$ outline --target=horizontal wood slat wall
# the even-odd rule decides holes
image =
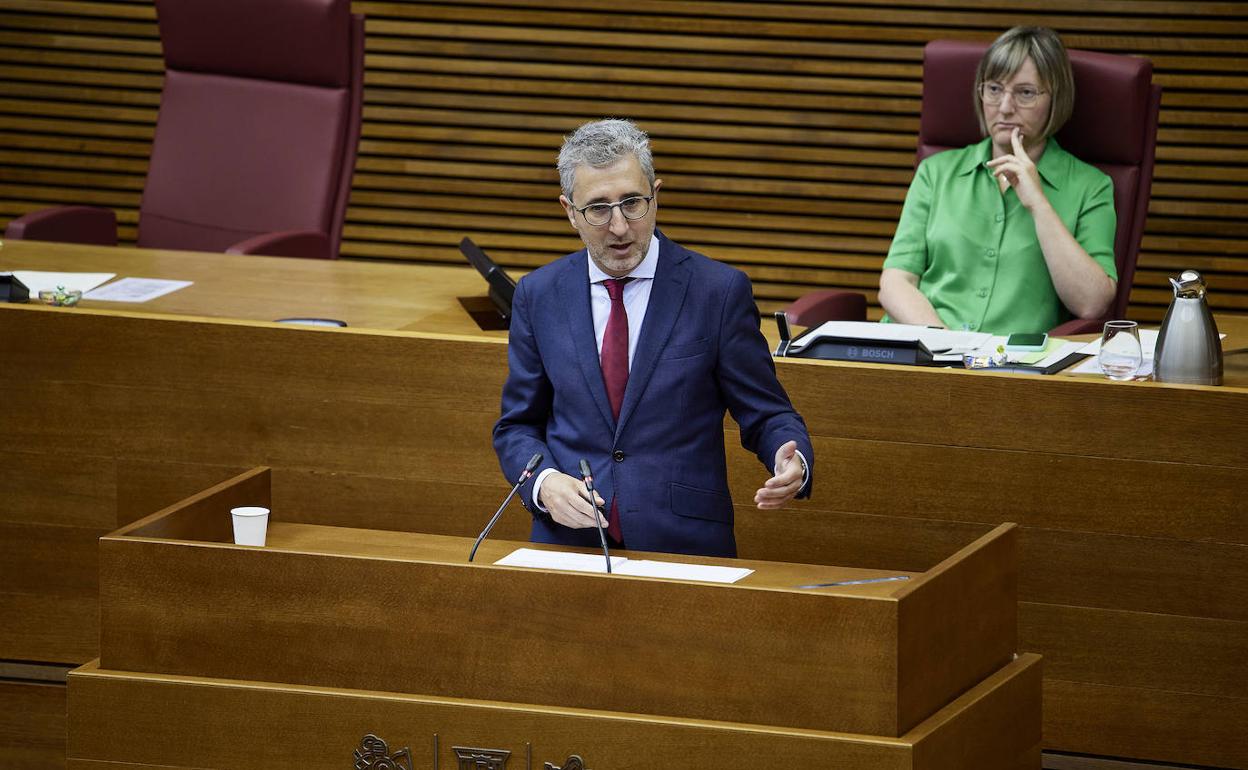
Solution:
[[[984,40],[1017,23],[1037,23],[1059,28],[1072,47],[1151,57],[1164,92],[1153,197],[1130,313],[1141,320],[1158,321],[1172,296],[1165,277],[1189,266],[1206,273],[1215,310],[1248,313],[1248,8],[1242,3],[1134,0],[868,0],[792,3],[635,0],[625,5],[577,0],[461,0],[457,2],[357,2],[354,9],[368,17],[365,122],[343,250],[350,257],[458,263],[457,241],[468,233],[508,266],[534,267],[580,245],[560,215],[553,162],[562,135],[587,119],[610,115],[634,117],[653,135],[658,168],[665,181],[661,222],[674,239],[747,270],[763,310],[773,310],[812,288],[841,287],[865,291],[874,304],[876,281],[912,171],[919,108],[922,45],[935,37]],[[133,240],[163,71],[151,0],[6,0],[0,15],[0,219],[59,203],[96,204],[118,209],[123,243]]]

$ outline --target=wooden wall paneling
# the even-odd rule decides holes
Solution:
[[[1242,739],[1248,729],[1248,698],[1209,696],[1144,687],[1121,687],[1066,681],[1046,676],[1044,688],[1046,746],[1060,746],[1063,751],[1125,757],[1179,757],[1174,760],[1192,766],[1235,768],[1248,766],[1248,749]]]
[[[66,685],[60,684],[0,680],[0,701],[4,706],[0,711],[0,765],[9,770],[44,770],[65,766],[66,732]]]
[[[1140,383],[1118,388],[1114,382],[1055,377],[1035,378],[1027,388],[1016,388],[1013,376],[957,370],[847,363],[830,372],[821,361],[786,360],[779,377],[814,434],[845,438],[895,441],[953,447],[973,447],[1131,460],[1138,459],[1186,463],[1199,456],[1202,464],[1238,468],[1248,467],[1248,459],[1242,451],[1242,437],[1248,434],[1248,414],[1241,408],[1242,392],[1235,389],[1184,390],[1179,388],[1159,390]],[[1219,430],[1203,431],[1170,417],[1176,414],[1199,414],[1202,424],[1217,425]],[[887,409],[863,409],[863,403],[887,404]],[[1095,389],[1095,409],[1090,406],[1089,389]]]
[[[1124,687],[1145,687],[1158,690],[1233,698],[1245,698],[1243,682],[1248,681],[1248,622],[1021,602],[1019,618],[1020,649],[1030,651],[1044,649],[1048,677],[1068,681]]]
[[[510,267],[533,267],[580,245],[553,204],[557,194],[553,160],[561,136],[585,120],[612,114],[635,117],[653,135],[658,169],[666,181],[661,222],[672,237],[749,272],[761,308],[770,312],[812,288],[845,288],[866,293],[876,317],[876,281],[912,170],[923,42],[939,37],[987,40],[1017,22],[1055,26],[1070,46],[1150,57],[1164,89],[1155,186],[1130,315],[1156,323],[1171,299],[1166,277],[1191,266],[1205,273],[1215,310],[1248,313],[1244,180],[1248,175],[1248,16],[1240,3],[1125,0],[1097,4],[987,1],[764,3],[637,2],[625,10],[606,3],[562,2],[536,5],[499,0],[434,3],[356,1],[355,10],[368,16],[365,124],[342,253],[354,257],[453,263],[462,260],[453,245],[468,233]],[[108,141],[149,142],[162,69],[153,8],[148,0],[14,0],[0,10],[0,73],[8,97],[0,109],[0,219],[63,201],[119,208],[122,240],[132,240],[143,164],[109,168],[94,161]],[[417,201],[385,195],[402,191],[429,196]]]
[[[1027,527],[1109,533],[1128,531],[1137,536],[1177,539],[1212,539],[1229,544],[1248,545],[1248,529],[1241,514],[1245,481],[1242,468],[1167,462],[931,444],[922,435],[904,443],[883,435],[868,439],[847,439],[815,434],[816,466],[829,469],[828,490],[819,482],[812,500],[801,505],[824,512],[851,512],[996,524],[1002,514]],[[734,497],[745,502],[766,478],[766,471],[755,456],[739,449],[738,432],[728,434]],[[1189,480],[1203,490],[1199,499],[1190,496]],[[1089,501],[1098,497],[1094,514],[1090,515]],[[890,430],[905,429],[901,421]],[[1021,422],[1020,432],[1032,427]]]
[[[87,440],[82,451],[42,453],[21,449],[0,451],[0,464],[4,469],[4,493],[0,498],[0,618],[0,658],[77,664],[95,654],[98,637],[98,586],[96,538],[116,527],[116,467],[111,459],[93,455]],[[63,438],[73,437],[73,428],[58,421],[57,416],[33,409],[44,418],[45,427]],[[22,406],[6,397],[2,400],[6,414]]]
[[[98,647],[98,566],[97,539],[106,529],[27,524],[0,523],[0,616],[5,620],[0,626],[0,651],[6,659],[62,663],[73,665],[94,654]]]
[[[1248,621],[1248,546],[1213,542],[1196,537],[1179,539],[1049,529],[1025,528],[1021,536],[1020,572],[1024,577],[1020,587],[1020,599],[1047,605],[1062,605],[1240,622]]]

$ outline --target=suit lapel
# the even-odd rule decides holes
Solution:
[[[568,337],[573,342],[576,359],[586,380],[586,384],[609,430],[614,428],[614,421],[606,391],[599,360],[590,300],[590,293],[586,251],[582,250],[567,260],[558,282],[560,298],[568,324]]]
[[[671,333],[681,309],[690,278],[688,270],[681,264],[687,257],[679,247],[656,231],[660,238],[660,247],[653,286],[631,366],[620,417],[615,434],[617,438],[633,413],[653,373],[659,357]],[[605,385],[603,391],[605,403]]]

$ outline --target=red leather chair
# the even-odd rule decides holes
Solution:
[[[1118,290],[1107,318],[1073,319],[1050,331],[1054,335],[1100,332],[1105,319],[1125,317],[1146,218],[1152,182],[1161,87],[1152,83],[1152,63],[1145,59],[1070,49],[1069,53],[1076,86],[1076,100],[1071,118],[1057,135],[1060,144],[1075,156],[1099,168],[1113,179],[1117,220],[1115,259],[1118,275]],[[925,47],[922,108],[916,163],[936,152],[966,146],[982,139],[972,103],[976,68],[989,44],[934,40]],[[860,312],[845,316],[846,296],[862,296],[848,291],[828,290],[805,294],[786,309],[790,322],[810,327],[828,320],[865,320],[865,298]]]
[[[361,126],[363,79],[363,17],[350,14],[350,0],[156,0],[166,71],[148,174],[139,214],[137,245],[142,247],[327,258],[337,257],[351,184]],[[111,210],[77,206],[41,210],[10,222],[5,237],[116,245],[116,216]]]

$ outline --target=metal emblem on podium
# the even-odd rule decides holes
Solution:
[[[405,747],[391,755],[385,741],[373,734],[368,734],[361,739],[360,747],[354,750],[354,770],[413,770],[410,749]]]
[[[462,747],[452,747],[458,759],[458,770],[504,770],[511,752],[507,750],[486,749]]]
[[[571,755],[565,761],[562,766],[549,762],[544,763],[543,770],[586,770],[583,759],[578,755]]]

